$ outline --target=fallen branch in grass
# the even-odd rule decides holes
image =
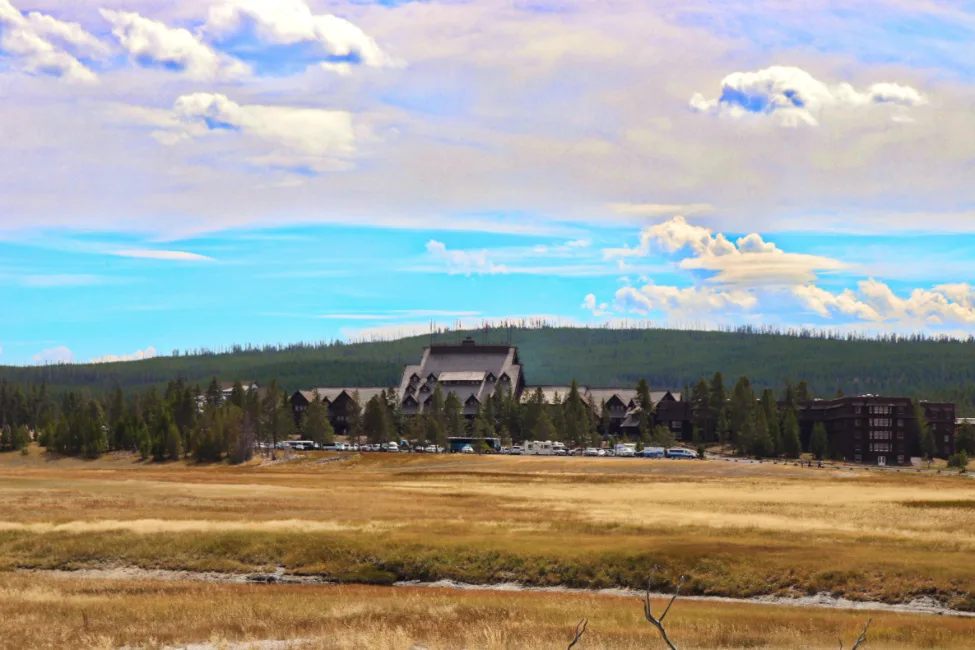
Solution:
[[[575,647],[587,630],[588,623],[588,619],[583,619],[577,626],[575,631],[575,635],[573,640],[568,646],[567,650],[572,650],[573,647]]]

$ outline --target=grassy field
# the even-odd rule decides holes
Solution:
[[[19,589],[16,570],[115,567],[251,573],[282,568],[291,573],[380,586],[396,580],[453,579],[473,583],[520,582],[574,587],[643,587],[655,565],[654,588],[666,590],[681,573],[688,594],[746,597],[760,594],[799,595],[827,592],[852,598],[901,603],[927,595],[958,609],[975,610],[975,482],[957,474],[804,469],[789,465],[630,459],[365,455],[338,462],[325,455],[242,467],[139,463],[129,455],[92,461],[52,458],[33,447],[29,455],[0,454],[0,567],[9,590]],[[827,629],[827,646],[835,647],[836,631],[855,628],[860,615],[759,607],[761,620],[731,630],[712,620],[711,635],[730,634],[725,645],[712,645],[703,628],[712,603],[683,603],[685,616],[698,616],[688,635],[699,647],[754,647],[733,639],[747,633],[772,647],[821,647],[800,645],[803,630]],[[530,624],[524,621],[546,621],[560,630],[588,611],[566,611],[557,619],[526,610],[528,603],[548,601],[561,608],[564,595],[437,595],[442,600],[490,613],[490,601],[502,614],[490,614],[522,620],[502,637],[469,647],[521,647]],[[960,647],[937,635],[948,619],[906,616],[902,625],[893,617],[886,624],[890,643],[879,647]],[[147,605],[180,609],[193,590],[211,589],[215,599],[258,588],[223,584],[146,587]],[[339,629],[344,624],[348,635],[394,629],[379,609],[368,626],[357,627],[347,618],[308,623],[309,630]],[[338,588],[259,587],[287,601],[289,590],[318,589],[325,601],[343,592]],[[597,599],[593,607],[620,611],[620,617],[638,617],[638,605]],[[44,589],[108,589],[107,585],[60,582]],[[365,599],[399,598],[400,588],[348,593],[374,594]],[[227,628],[228,639],[236,634],[265,639],[252,627]],[[123,595],[104,597],[118,606],[129,601],[126,583],[113,586]],[[601,642],[605,647],[628,647],[622,640],[640,629]],[[950,621],[975,639],[971,621]],[[431,636],[431,647],[464,642]],[[503,601],[512,598],[519,608],[504,616]],[[372,640],[339,644],[342,647],[373,647]],[[795,630],[795,640],[774,644]],[[610,634],[614,624],[605,624],[600,634]]]
[[[565,649],[580,618],[587,617],[590,626],[578,649],[643,649],[664,647],[653,628],[644,621],[638,600],[605,595],[462,592],[438,589],[364,586],[359,585],[294,587],[139,581],[83,580],[45,575],[0,574],[0,607],[4,613],[5,631],[0,637],[0,648],[149,648],[180,647],[194,642],[196,650],[240,648],[360,648],[364,650],[449,649]],[[667,620],[669,634],[681,649],[836,648],[839,638],[849,647],[870,616],[869,647],[890,649],[949,648],[959,650],[975,648],[975,619],[883,614],[685,601],[678,600]],[[293,640],[293,645],[272,645],[268,641]],[[665,603],[654,602],[658,613]]]

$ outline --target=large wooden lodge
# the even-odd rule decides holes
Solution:
[[[405,417],[422,414],[429,408],[434,390],[438,384],[444,397],[453,392],[460,400],[466,417],[473,418],[481,406],[499,386],[510,388],[514,399],[526,401],[540,390],[549,405],[564,400],[571,386],[528,385],[517,347],[493,344],[483,345],[467,339],[458,344],[439,344],[426,347],[419,363],[405,366],[399,386],[390,387],[330,387],[295,391],[290,400],[297,423],[316,396],[327,406],[329,419],[337,434],[347,434],[350,411],[355,407],[362,409],[373,396],[380,394],[398,400]],[[917,446],[912,433],[912,406],[910,398],[867,396],[817,400],[800,405],[800,427],[803,447],[807,448],[813,427],[820,422],[824,423],[831,448],[837,456],[856,462],[884,465],[908,465]],[[609,435],[638,436],[640,408],[634,388],[578,386],[581,397],[601,419],[604,406],[609,412]],[[680,390],[651,391],[654,408],[651,426],[667,426],[678,441],[690,441],[692,437],[692,416],[690,404],[683,401]],[[921,402],[936,442],[939,456],[946,457],[954,452],[955,406],[949,403]]]

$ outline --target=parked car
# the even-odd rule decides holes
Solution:
[[[584,455],[585,450],[581,447],[577,447],[568,452],[570,456],[580,456]]]
[[[591,457],[595,457],[599,455],[599,450],[595,448],[586,448],[584,452],[584,456]]]
[[[603,449],[599,448],[601,449],[597,449],[597,453],[596,455],[600,457],[604,457],[607,456],[607,451]]]
[[[639,454],[645,458],[665,458],[665,450],[661,447],[647,447]]]
[[[566,456],[568,455],[568,451],[563,447],[563,448],[554,449],[553,451],[553,455],[558,456]]]
[[[474,450],[472,446],[468,444],[469,445],[464,445],[461,450],[462,455],[463,454],[474,454]]]
[[[400,451],[400,448],[398,444],[394,442],[390,442],[387,446],[387,449],[389,452],[396,453]]]
[[[509,453],[511,455],[523,455],[524,451],[523,447],[515,445],[510,448]]]
[[[668,458],[679,459],[697,459],[697,454],[691,450],[683,448],[673,448],[667,450],[666,455]]]
[[[424,452],[429,453],[437,453],[437,449],[435,445],[430,445],[424,448]]]

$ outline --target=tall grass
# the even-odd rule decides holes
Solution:
[[[375,455],[328,466],[302,460],[265,467],[254,464],[238,468],[143,464],[120,458],[90,462],[56,461],[0,455],[0,568],[72,568],[127,565],[149,568],[250,572],[277,568],[347,582],[450,579],[478,583],[518,581],[535,585],[585,587],[642,587],[652,566],[664,567],[664,577],[688,574],[687,593],[745,597],[763,594],[800,595],[824,591],[853,598],[897,602],[930,595],[958,608],[975,609],[975,521],[965,503],[975,502],[975,486],[961,476],[825,471],[770,465],[628,460],[436,457]]]
[[[0,636],[0,648],[158,648],[203,643],[216,650],[234,643],[253,642],[256,649],[269,640],[295,640],[294,648],[404,649],[418,646],[438,650],[465,648],[482,650],[559,648],[567,645],[577,621],[584,616],[591,621],[581,648],[630,650],[661,647],[655,631],[643,619],[639,600],[592,594],[459,592],[439,589],[353,586],[266,586],[125,580],[83,580],[45,575],[0,574],[0,608],[4,613],[4,634]],[[835,648],[837,638],[844,638],[849,646],[866,617],[859,612],[700,602],[678,600],[667,619],[669,632],[682,649],[801,648],[808,649]],[[975,619],[871,613],[870,647],[900,650],[923,648],[975,649]]]

